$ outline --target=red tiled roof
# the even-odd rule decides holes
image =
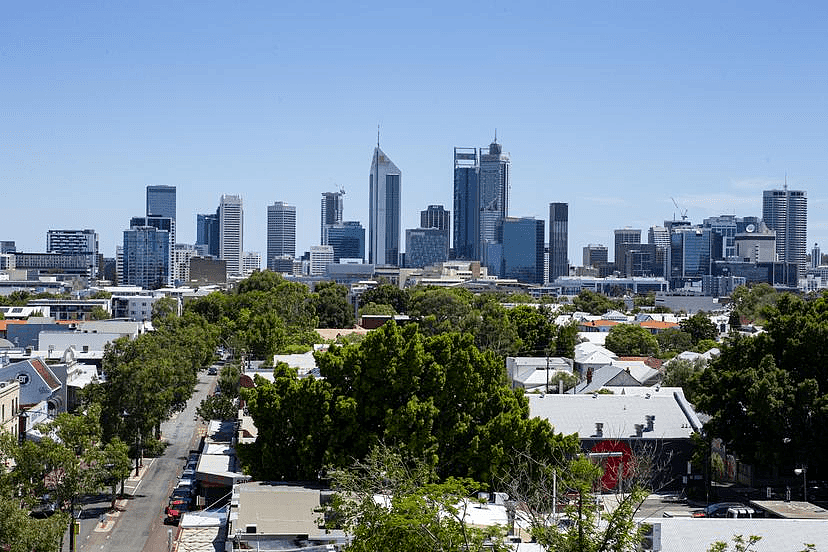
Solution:
[[[52,390],[60,388],[61,384],[52,373],[39,358],[32,358],[29,362],[41,377]]]
[[[661,329],[678,328],[679,324],[673,322],[657,321],[652,320],[650,321],[644,321],[640,323],[640,326],[644,328],[655,329]]]

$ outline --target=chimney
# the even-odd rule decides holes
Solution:
[[[595,428],[596,436],[599,437],[603,437],[603,423],[598,422],[595,424],[596,430]]]
[[[640,437],[639,438],[643,436],[643,431],[644,425],[642,424],[635,424],[634,427],[635,427],[636,437]]]
[[[646,431],[650,432],[654,430],[654,424],[655,416],[653,415],[647,415],[646,417],[645,415],[646,425]]]

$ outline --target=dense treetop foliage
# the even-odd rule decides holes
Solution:
[[[721,348],[721,353],[699,377],[699,395],[697,407],[713,417],[705,428],[713,435],[723,438],[742,459],[759,467],[792,467],[797,464],[808,464],[809,477],[827,473],[828,465],[822,452],[828,444],[828,435],[824,430],[828,422],[828,296],[823,295],[807,300],[788,294],[777,294],[775,304],[763,307],[766,332],[749,337],[738,335],[729,338]]]
[[[508,467],[512,451],[528,447],[541,458],[577,449],[575,439],[556,435],[546,421],[529,419],[527,399],[506,384],[501,360],[491,352],[480,352],[470,334],[452,333],[426,335],[413,324],[401,328],[390,322],[367,336],[360,345],[336,346],[316,357],[324,380],[300,379],[287,366],[277,366],[273,384],[258,378],[256,388],[241,390],[260,433],[255,444],[240,448],[242,459],[257,479],[315,479],[324,466],[346,466],[355,458],[363,458],[379,441],[400,447],[413,457],[424,458],[443,477],[453,475],[487,481]]]

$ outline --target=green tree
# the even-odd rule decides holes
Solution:
[[[320,328],[351,328],[354,324],[354,308],[348,300],[348,289],[343,285],[332,282],[319,282],[316,286],[314,297],[315,305]]]
[[[410,550],[427,550],[439,552],[505,551],[509,549],[502,541],[502,528],[496,527],[478,528],[467,522],[466,513],[476,505],[476,500],[467,498],[481,486],[472,480],[451,478],[442,482],[438,481],[432,466],[426,462],[405,460],[401,454],[380,445],[374,447],[364,461],[359,461],[346,468],[336,469],[331,471],[332,488],[336,491],[331,509],[331,515],[353,538],[348,550],[371,552]],[[387,498],[383,504],[374,499],[379,494]]]
[[[89,317],[90,320],[105,320],[110,318],[110,314],[106,310],[99,306],[95,306],[90,310]]]
[[[592,315],[602,315],[611,310],[618,310],[622,312],[626,310],[626,306],[622,300],[617,300],[611,299],[602,294],[587,290],[582,290],[572,301],[574,308],[578,311],[586,312]]]
[[[408,313],[409,292],[391,284],[381,284],[373,288],[367,290],[359,296],[359,304],[361,308],[370,303],[375,303],[381,305],[390,305],[397,314]]]
[[[360,315],[378,315],[393,316],[398,314],[391,305],[385,304],[381,304],[370,302],[361,307],[359,311]]]
[[[179,307],[179,303],[178,299],[170,297],[162,297],[154,302],[152,306],[151,318],[153,322],[170,317],[178,316]]]
[[[775,304],[778,295],[775,289],[769,284],[765,283],[761,283],[750,287],[744,286],[740,286],[736,288],[731,296],[733,307],[731,319],[731,326],[736,326],[748,324],[752,324],[763,325],[765,321],[767,310]]]
[[[657,355],[659,351],[658,342],[655,336],[647,330],[636,324],[619,324],[612,327],[608,333],[605,343],[606,348],[612,351],[617,355],[622,356],[653,356]]]
[[[0,550],[11,552],[53,552],[59,548],[64,533],[69,521],[69,515],[61,512],[47,519],[34,519],[28,516],[28,511],[20,507],[20,502],[12,497],[0,495]]]
[[[297,379],[295,372],[284,366],[275,368],[273,384],[258,379],[256,388],[241,390],[260,435],[255,444],[240,448],[240,453],[250,472],[260,479],[313,479],[324,465],[347,466],[354,457],[365,457],[378,442],[385,442],[436,467],[439,477],[455,476],[487,481],[509,467],[511,449],[528,445],[542,458],[577,448],[576,440],[555,434],[547,422],[529,418],[527,398],[507,385],[501,359],[491,352],[480,352],[470,334],[446,333],[434,336],[423,335],[415,324],[400,328],[390,322],[371,333],[358,345],[335,346],[315,357],[325,380]]]
[[[680,327],[682,331],[690,335],[694,345],[703,340],[716,340],[718,336],[718,332],[716,326],[704,312],[698,312],[697,313],[681,322]]]
[[[509,320],[514,327],[519,339],[517,356],[540,356],[545,355],[555,349],[556,326],[550,320],[549,311],[543,307],[537,308],[526,305],[521,305],[507,310]]]
[[[679,358],[675,358],[664,365],[664,376],[662,382],[663,385],[673,387],[681,387],[686,397],[690,402],[695,404],[698,396],[699,380],[707,365],[707,361],[703,358],[699,358],[693,361]]]
[[[810,476],[828,468],[821,452],[828,444],[828,439],[822,430],[828,423],[828,350],[823,346],[828,340],[828,303],[824,294],[806,301],[790,294],[778,294],[775,305],[766,310],[765,332],[749,337],[735,334],[722,345],[719,357],[712,361],[700,378],[698,408],[712,417],[705,428],[713,435],[722,438],[743,460],[760,468],[781,468],[787,471],[799,463],[807,463]]]
[[[693,345],[693,340],[690,334],[677,328],[669,328],[655,335],[658,343],[660,351],[664,353],[671,351],[678,353],[692,349]]]

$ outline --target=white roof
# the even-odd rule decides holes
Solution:
[[[596,423],[602,423],[604,438],[627,438],[636,436],[635,424],[646,424],[646,416],[655,416],[653,431],[644,431],[643,439],[674,439],[687,438],[701,427],[701,423],[682,393],[653,392],[649,395],[605,394],[566,394],[528,395],[531,416],[546,419],[552,424],[556,432],[567,434],[577,433],[582,439],[596,435]]]
[[[647,523],[659,523],[661,527],[661,551],[706,552],[715,541],[724,541],[731,544],[734,535],[742,535],[746,538],[751,535],[763,537],[752,550],[759,552],[785,552],[802,550],[805,543],[815,544],[817,550],[825,550],[828,546],[828,523],[824,520],[781,519],[767,518],[713,518],[705,519],[683,518],[654,518],[643,520]]]

